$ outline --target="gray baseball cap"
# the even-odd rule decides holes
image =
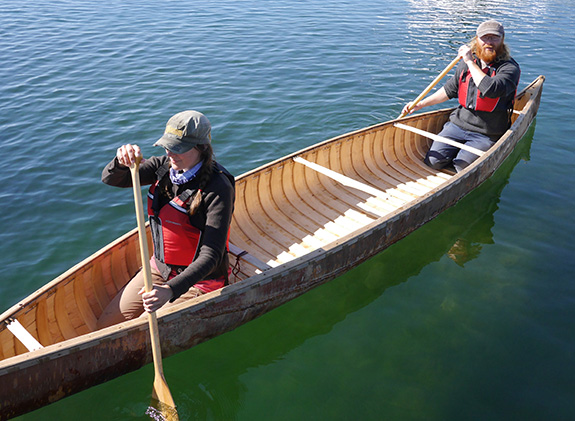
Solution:
[[[200,144],[207,144],[211,143],[211,125],[206,116],[199,112],[190,110],[179,113],[173,116],[168,120],[164,134],[154,145],[163,147],[176,154],[185,153]]]
[[[497,35],[503,38],[505,34],[503,25],[495,20],[489,20],[480,24],[477,29],[476,34],[480,38],[488,34]]]

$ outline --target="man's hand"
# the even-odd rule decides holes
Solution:
[[[463,45],[459,48],[458,53],[458,54],[462,59],[467,65],[469,61],[473,61],[473,57],[471,49],[468,45]]]

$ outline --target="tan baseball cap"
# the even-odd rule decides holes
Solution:
[[[207,144],[211,143],[211,125],[207,117],[198,111],[188,110],[179,113],[171,117],[168,121],[163,135],[159,140],[154,143],[154,146],[160,146],[176,154],[185,153],[200,144]]]
[[[480,38],[488,34],[497,35],[503,38],[505,34],[503,25],[495,20],[489,20],[480,24],[477,29],[476,34]]]

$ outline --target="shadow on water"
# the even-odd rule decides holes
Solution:
[[[501,194],[515,166],[522,160],[528,161],[535,126],[534,123],[514,151],[493,176],[456,205],[372,259],[338,278],[233,331],[165,360],[164,369],[181,419],[237,419],[249,390],[241,378],[253,369],[274,363],[312,338],[328,333],[342,320],[378,299],[390,288],[400,285],[421,272],[425,267],[447,255],[458,265],[462,266],[480,255],[483,245],[492,244],[494,220]],[[66,413],[87,419],[148,419],[145,414],[152,385],[152,366],[148,365],[136,372],[78,394],[19,418],[24,419],[59,417]],[[269,387],[273,387],[274,379],[269,379]],[[85,401],[96,403],[86,406]]]

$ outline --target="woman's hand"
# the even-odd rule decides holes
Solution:
[[[173,293],[171,289],[168,285],[153,285],[153,289],[149,292],[145,292],[145,288],[143,288],[138,292],[142,297],[143,302],[144,310],[150,313],[154,312],[158,310],[173,297]]]
[[[137,145],[126,144],[121,146],[117,150],[116,158],[121,165],[128,167],[135,163],[137,157],[143,157],[139,146]],[[145,161],[142,158],[141,162]]]

